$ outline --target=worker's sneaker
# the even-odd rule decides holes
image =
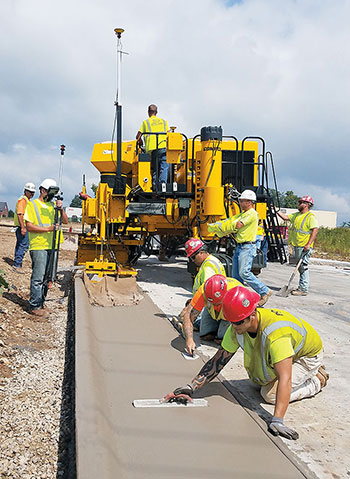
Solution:
[[[264,295],[262,295],[260,301],[258,303],[258,307],[262,307],[268,300],[272,294],[272,290],[270,290]]]
[[[13,271],[20,274],[24,274],[24,272],[21,267],[19,267],[13,266],[12,269]]]
[[[294,289],[296,290],[292,290],[291,293],[294,296],[307,296],[308,292],[306,291],[305,291],[298,289]]]
[[[324,365],[320,366],[316,375],[317,377],[320,381],[321,385],[321,389],[325,387],[329,378],[329,374],[326,371]]]

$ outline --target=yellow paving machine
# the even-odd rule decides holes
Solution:
[[[256,209],[263,222],[269,246],[269,260],[285,263],[286,256],[279,230],[275,207],[269,192],[269,181],[273,180],[273,187],[277,190],[272,154],[266,151],[264,139],[257,137],[247,137],[239,140],[233,135],[224,136],[221,127],[202,127],[199,134],[189,140],[184,134],[175,132],[174,126],[167,134],[166,160],[169,166],[168,183],[158,184],[157,165],[152,165],[151,156],[143,151],[135,141],[97,143],[94,147],[91,162],[101,175],[95,198],[86,197],[86,186],[83,184],[83,230],[79,238],[77,261],[78,265],[84,265],[87,273],[100,276],[107,275],[130,276],[136,275],[135,264],[142,252],[151,253],[155,239],[162,242],[169,255],[182,246],[189,237],[200,237],[211,251],[232,254],[235,241],[231,238],[217,240],[207,231],[207,224],[226,218],[239,212],[238,196],[245,189],[253,189],[257,195]],[[157,177],[152,186],[152,173]]]

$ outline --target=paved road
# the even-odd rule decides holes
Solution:
[[[296,479],[305,477],[286,457],[252,418],[233,398],[221,383],[216,381],[206,387],[198,397],[205,396],[209,402],[209,408],[190,408],[136,409],[131,405],[134,399],[159,398],[176,387],[187,383],[198,371],[201,360],[187,361],[180,359],[178,335],[161,312],[146,295],[137,307],[95,308],[88,305],[85,290],[79,278],[76,282],[76,374],[77,465],[79,479],[101,478],[136,479],[198,479],[202,478],[273,479]]]
[[[348,305],[350,286],[350,263],[337,263],[333,266],[326,262],[314,260],[310,267],[311,281],[311,290],[309,296],[282,298],[273,295],[266,306],[284,309],[305,319],[320,333],[324,344],[326,366],[330,374],[330,380],[326,388],[313,399],[301,401],[290,405],[286,417],[286,423],[297,430],[300,436],[298,441],[285,441],[285,445],[316,474],[319,479],[338,479],[350,476],[350,440],[349,415],[347,410],[350,394],[350,317]],[[148,291],[152,299],[166,315],[171,316],[180,312],[186,299],[191,296],[191,282],[186,270],[186,260],[180,257],[168,264],[160,263],[153,257],[139,260],[139,285]],[[258,392],[252,388],[242,364],[242,355],[238,352],[223,370],[223,375],[248,403],[250,408],[264,418],[268,417],[272,411],[272,406],[264,404]],[[275,291],[287,283],[292,271],[292,266],[273,263],[261,272],[260,278]],[[208,357],[214,354],[216,349],[208,343],[199,347],[203,357]],[[296,277],[293,285],[297,285]]]

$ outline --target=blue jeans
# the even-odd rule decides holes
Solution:
[[[263,252],[264,256],[265,267],[267,264],[267,258],[268,242],[266,236],[261,235],[257,235],[256,240],[256,248],[261,250]]]
[[[23,258],[29,247],[29,236],[27,231],[24,237],[21,233],[21,227],[17,227],[16,230],[16,240],[17,238],[15,249],[14,261],[13,266],[20,268],[22,267]]]
[[[217,338],[222,339],[226,331],[231,323],[225,320],[220,320],[218,321],[212,318],[207,308],[206,307],[202,310],[199,330],[200,336],[204,336],[208,334],[213,333],[217,335]]]
[[[153,173],[152,177],[152,181],[153,189],[155,189],[156,178],[156,174],[157,156],[158,158],[158,184],[160,187],[162,183],[167,183],[168,177],[169,164],[166,161],[166,148],[151,151],[151,162]]]
[[[310,281],[309,276],[309,271],[308,267],[310,259],[313,250],[311,247],[310,250],[306,253],[298,270],[300,274],[299,284],[298,289],[303,291],[308,293]],[[300,257],[304,251],[304,247],[294,247],[296,260],[298,261]]]
[[[256,254],[256,244],[238,244],[235,251],[234,255],[232,259],[233,274],[232,276],[243,284],[245,283],[249,286],[261,296],[265,295],[270,289],[260,281],[251,271],[252,264],[254,257]]]
[[[37,309],[42,307],[44,303],[47,294],[48,288],[48,284],[46,284],[45,278],[48,272],[49,261],[53,250],[31,250],[30,254],[32,261],[32,271],[30,289],[30,297],[29,304],[32,309]]]

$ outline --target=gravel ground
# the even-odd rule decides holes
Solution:
[[[72,478],[72,446],[74,449],[74,430],[72,404],[72,383],[73,361],[72,354],[74,341],[73,334],[73,314],[70,306],[71,274],[68,268],[73,264],[75,253],[72,242],[67,241],[68,248],[62,249],[60,256],[58,281],[49,292],[46,303],[52,311],[48,320],[38,321],[29,314],[27,302],[29,293],[30,269],[30,254],[26,255],[23,268],[25,274],[21,275],[12,271],[10,255],[15,247],[14,234],[7,228],[0,228],[1,239],[0,246],[0,267],[5,273],[11,289],[0,298],[0,399],[1,403],[0,426],[1,447],[0,456],[0,479],[33,479]],[[66,350],[71,353],[66,355]]]

